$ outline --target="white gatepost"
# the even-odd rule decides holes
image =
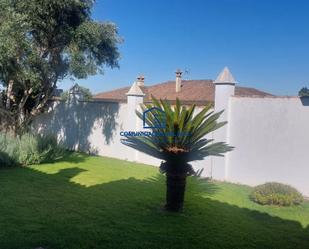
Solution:
[[[125,128],[128,131],[138,131],[142,130],[142,124],[141,120],[137,117],[136,112],[136,110],[140,110],[140,106],[143,102],[143,99],[145,95],[139,86],[137,82],[134,82],[127,94],[126,92],[127,97],[127,101],[128,109],[127,118]],[[132,161],[137,161],[138,159],[138,151],[131,148],[130,147],[128,153],[129,157],[128,159]]]
[[[230,97],[235,94],[235,84],[237,83],[231,73],[227,67],[225,67],[214,82],[215,86],[215,101],[214,106],[215,112],[224,111],[219,120],[220,121],[228,121],[229,119]],[[227,156],[223,157],[214,157],[212,165],[212,178],[219,180],[226,180],[227,176],[227,169],[228,165]],[[224,142],[229,143],[228,134],[228,124],[214,132],[214,138],[215,142]]]

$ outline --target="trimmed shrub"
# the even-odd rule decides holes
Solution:
[[[270,182],[255,187],[252,192],[250,196],[251,199],[255,202],[264,205],[270,205],[287,206],[296,205],[300,204],[303,200],[303,195],[302,197],[301,193],[291,186],[275,182]]]
[[[25,134],[20,137],[13,137],[6,134],[0,133],[0,166],[13,166],[20,165],[25,166],[33,164],[38,164],[49,161],[52,161],[59,158],[65,154],[66,150],[63,145],[58,143],[56,137],[50,135],[46,136],[35,135],[31,134]]]

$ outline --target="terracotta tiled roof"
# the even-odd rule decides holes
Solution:
[[[175,88],[175,81],[169,81],[159,84],[149,86],[141,87],[142,90],[145,94],[144,101],[146,102],[151,100],[151,94],[158,99],[165,99],[173,101],[178,97],[182,102],[189,103],[204,104],[208,102],[213,102],[214,100],[215,87],[212,80],[182,80],[181,92],[176,93]],[[130,87],[125,87],[114,90],[100,93],[94,96],[95,99],[112,100],[117,100],[121,102],[126,101],[127,98],[126,93],[129,91]],[[235,96],[249,96],[270,97],[274,95],[253,88],[241,87],[236,86],[235,91]]]

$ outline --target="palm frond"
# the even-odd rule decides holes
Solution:
[[[213,105],[209,104],[194,116],[195,109],[195,105],[188,107],[182,106],[180,101],[176,98],[176,103],[174,107],[166,100],[158,100],[152,95],[152,104],[146,104],[141,106],[141,112],[136,111],[136,115],[145,122],[153,133],[158,135],[143,137],[127,137],[121,141],[123,144],[147,154],[163,160],[175,160],[180,158],[186,162],[197,160],[201,160],[208,156],[224,156],[224,153],[230,151],[234,148],[223,142],[215,142],[211,139],[207,138],[212,132],[224,126],[228,122],[217,122],[223,111],[215,113],[212,109]],[[156,126],[162,110],[165,116],[161,117],[165,122],[165,127]],[[144,112],[154,107],[156,107],[153,111],[148,113],[144,118]]]

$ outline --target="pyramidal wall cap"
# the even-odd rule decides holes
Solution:
[[[126,94],[128,96],[145,96],[145,95],[141,89],[138,85],[137,82],[134,82],[130,89]]]
[[[215,79],[214,84],[236,84],[237,82],[234,78],[229,69],[227,68],[229,67],[225,67],[218,76],[216,80]]]

